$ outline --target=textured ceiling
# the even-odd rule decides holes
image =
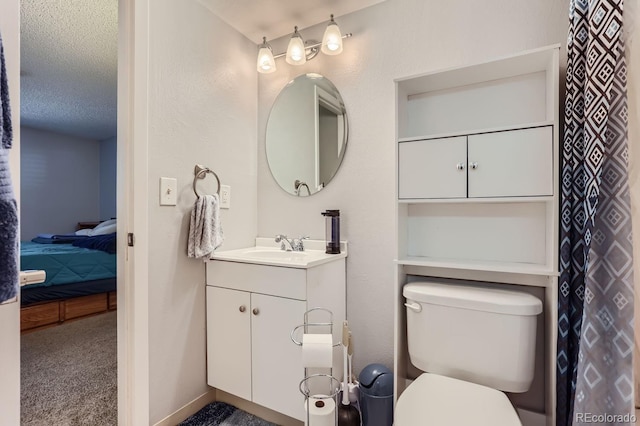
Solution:
[[[117,16],[118,0],[21,0],[21,123],[29,127],[98,140],[107,139],[116,136],[117,108]],[[198,2],[257,44],[264,34],[269,40],[291,33],[294,25],[302,29],[328,20],[332,12],[336,17],[385,1],[381,0],[188,0]]]
[[[88,1],[66,0],[47,1],[35,0],[21,0],[21,125],[98,140],[116,136],[117,98],[117,0],[92,0]]]
[[[302,29],[329,20],[330,14],[334,14],[337,17],[379,3],[385,0],[257,0],[197,0],[238,31],[257,44],[261,42],[264,35],[270,40],[292,33],[295,25]]]

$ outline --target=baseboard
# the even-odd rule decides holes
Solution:
[[[523,426],[545,426],[547,423],[546,415],[522,409],[516,409],[519,415],[522,422]]]
[[[256,416],[273,423],[283,426],[299,426],[303,425],[303,422],[266,408],[249,401],[240,398],[220,390],[216,390],[216,400],[227,403]]]
[[[209,403],[216,401],[216,393],[215,389],[211,389],[204,394],[196,398],[165,418],[154,425],[155,426],[175,426],[197,412]]]

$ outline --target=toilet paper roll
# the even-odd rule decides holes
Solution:
[[[319,398],[324,395],[310,396],[308,400],[304,402],[305,410],[305,426],[336,426],[336,419],[335,412],[336,406],[335,401],[331,398]],[[307,409],[309,414],[307,417]]]
[[[333,362],[333,340],[331,334],[304,334],[302,341],[302,355],[303,367],[308,368],[332,368]]]

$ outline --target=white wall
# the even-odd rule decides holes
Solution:
[[[257,227],[256,151],[257,79],[255,64],[256,44],[242,36],[215,16],[198,1],[177,2],[170,0],[155,0],[149,3],[149,149],[149,266],[149,331],[150,423],[155,423],[207,391],[206,380],[205,313],[205,269],[202,260],[187,259],[186,252],[189,217],[195,198],[192,188],[194,165],[199,163],[209,167],[217,173],[222,183],[232,187],[231,210],[222,210],[222,222],[225,236],[224,249],[253,245]],[[159,206],[159,177],[175,177],[178,181],[178,205],[174,207]],[[197,184],[200,192],[216,191],[215,179],[210,176]]]
[[[107,220],[116,217],[116,190],[117,138],[115,138],[99,141],[100,157],[100,205],[99,220]]]
[[[258,235],[270,236],[280,233],[324,238],[324,220],[319,214],[326,209],[341,209],[342,237],[349,240],[349,256],[347,260],[347,312],[354,336],[355,355],[354,360],[355,372],[371,362],[380,362],[393,367],[393,305],[394,259],[395,105],[394,79],[444,68],[465,65],[556,43],[566,44],[569,0],[506,0],[429,2],[422,0],[388,0],[380,4],[336,19],[343,32],[353,32],[354,36],[344,42],[344,53],[334,58],[322,55],[300,67],[289,66],[282,60],[277,61],[278,72],[259,76],[258,156]],[[327,188],[310,198],[297,198],[283,192],[271,177],[264,153],[265,130],[270,107],[278,93],[290,79],[304,72],[319,72],[331,80],[342,94],[349,118],[349,141],[342,166]],[[326,23],[301,31],[303,37],[321,39]],[[275,53],[286,49],[286,38],[272,43]]]
[[[14,426],[19,424],[20,420],[20,345],[19,322],[19,303],[15,302],[0,305],[0,426]],[[19,26],[20,0],[0,0],[0,29],[2,35],[8,78],[12,111],[12,122],[14,131],[13,146],[10,153],[9,161],[12,172],[12,178],[19,207],[20,205],[20,194],[17,190],[20,186],[20,91],[20,31]]]
[[[21,196],[22,200],[21,215],[21,240],[29,240],[41,233],[67,233],[75,231],[77,221],[96,221],[100,219],[100,146],[98,141],[33,129],[28,127],[22,127],[21,162]]]

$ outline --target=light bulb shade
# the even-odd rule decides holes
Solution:
[[[260,73],[271,73],[276,71],[276,67],[275,62],[272,51],[269,45],[265,41],[260,47],[258,52],[257,65],[257,71]]]
[[[297,27],[289,42],[286,54],[286,62],[292,65],[301,65],[306,63],[306,52],[303,39],[302,38],[297,31]]]
[[[332,20],[328,25],[325,31],[322,42],[321,50],[323,54],[330,55],[337,55],[341,53],[343,49],[342,36],[339,28],[337,24]]]

